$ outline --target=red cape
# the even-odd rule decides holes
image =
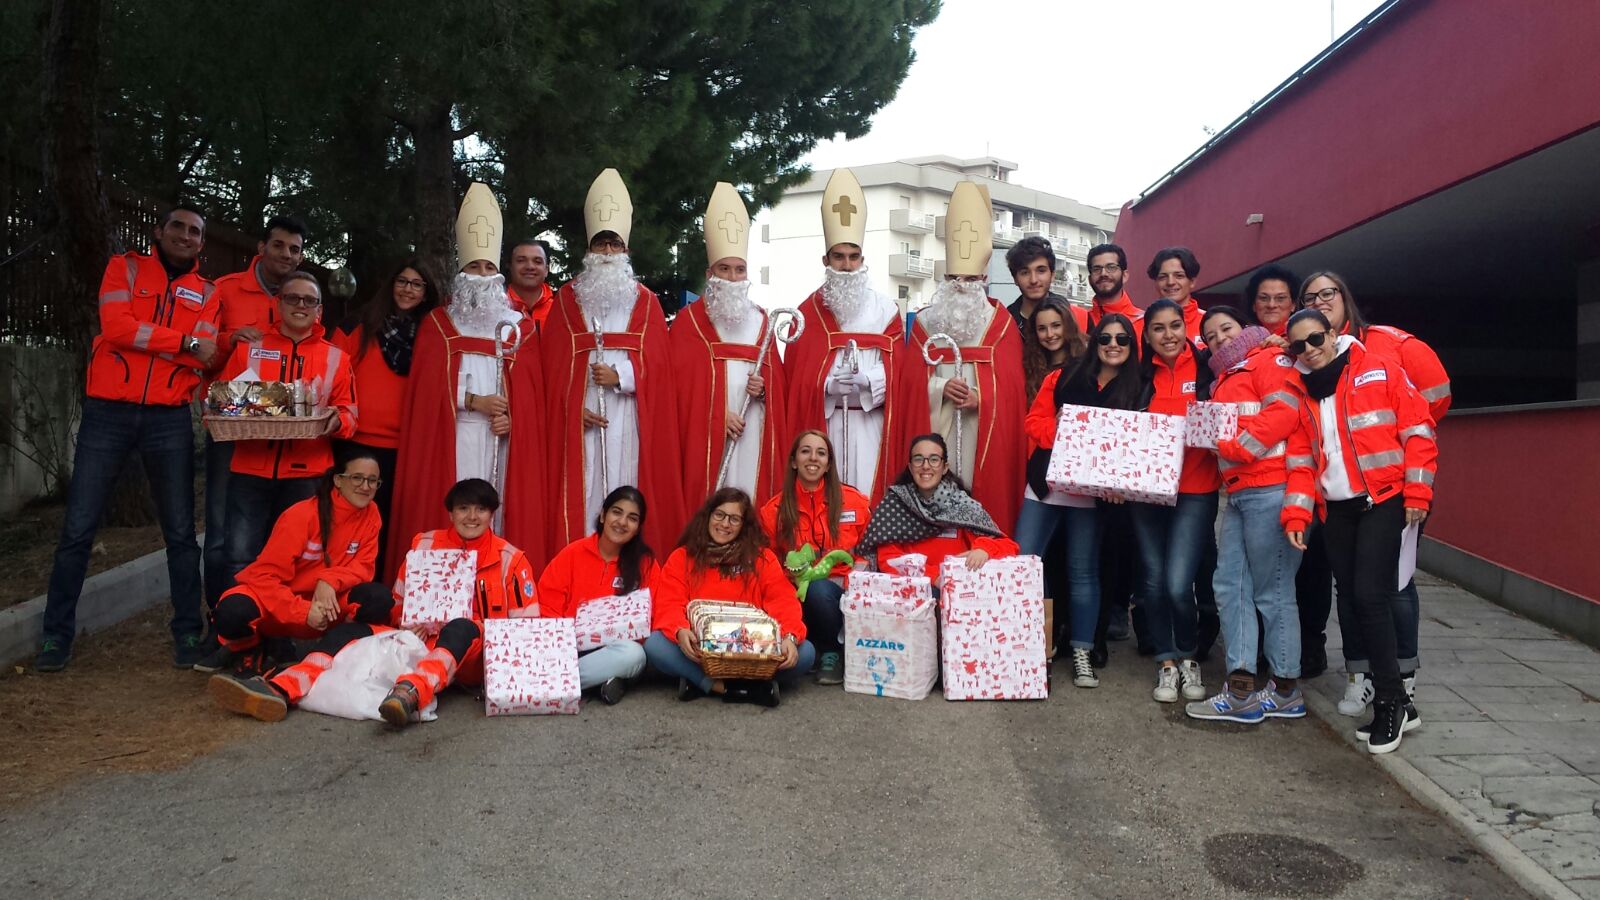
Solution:
[[[584,536],[587,530],[583,492],[584,464],[581,418],[584,394],[589,380],[589,355],[596,343],[570,284],[561,287],[538,339],[545,401],[546,467],[538,476],[547,486],[543,507],[547,510],[540,561],[550,559],[570,542]],[[644,537],[661,559],[674,547],[686,517],[682,499],[681,457],[666,322],[656,295],[640,284],[627,332],[603,334],[606,349],[627,351],[634,366],[640,449],[638,489],[643,493],[649,506]],[[512,520],[506,520],[509,537]]]
[[[401,413],[398,452],[385,559],[388,571],[379,574],[390,584],[416,533],[451,526],[443,502],[445,495],[457,480],[455,455],[456,403],[460,354],[467,352],[494,354],[493,340],[461,336],[442,306],[430,312],[420,325]],[[517,373],[526,368],[537,370],[537,366],[516,366],[517,354],[507,354],[506,390],[513,424],[504,476],[507,489],[501,503],[508,514],[520,504],[539,505],[539,497],[513,497],[510,476],[531,459],[536,466],[542,453],[528,441],[516,439],[518,423],[534,423],[541,418],[539,390],[517,390]],[[533,325],[525,319],[519,324],[526,338],[521,353],[527,357]]]
[[[826,307],[819,289],[806,298],[799,307],[807,326],[799,339],[788,347],[784,365],[790,393],[788,416],[789,436],[786,446],[800,430],[825,430],[825,381],[832,368],[835,350],[845,349],[852,339],[863,349],[876,349],[883,352],[886,381],[884,443],[880,446],[878,471],[871,501],[874,505],[880,500],[885,488],[903,467],[903,448],[896,448],[891,433],[902,413],[894,401],[897,378],[897,358],[905,354],[903,317],[896,313],[881,333],[846,332],[842,330],[837,319]]]
[[[977,446],[963,446],[963,454],[976,454],[971,492],[1007,535],[1015,528],[1023,497],[1026,445],[1023,425],[1027,408],[1020,338],[1008,311],[991,297],[989,302],[996,312],[978,347],[962,347],[963,361],[974,364],[980,401]],[[897,423],[891,441],[897,468],[903,467],[913,436],[930,431],[928,381],[933,368],[924,361],[921,349],[928,337],[919,317],[913,326],[909,342],[900,355],[893,404]],[[948,347],[940,346],[936,358],[942,361],[952,361]]]
[[[692,505],[712,493],[726,446],[727,382],[725,361],[732,359],[754,362],[758,345],[722,342],[701,301],[687,306],[678,315],[670,330],[673,381],[677,400],[683,464],[683,499]],[[779,490],[788,452],[785,410],[787,387],[778,352],[778,340],[773,338],[759,372],[764,381],[767,399],[761,438],[760,463],[753,500],[757,509]],[[767,313],[761,312],[762,334],[766,333]]]

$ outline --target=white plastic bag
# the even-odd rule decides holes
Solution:
[[[334,657],[332,666],[318,678],[299,705],[299,709],[355,720],[382,720],[377,709],[401,675],[413,671],[430,651],[425,643],[409,630],[392,630],[362,638],[347,645]],[[436,717],[436,700],[421,711],[421,721],[433,721]]]

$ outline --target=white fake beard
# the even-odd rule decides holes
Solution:
[[[719,330],[735,329],[743,325],[755,310],[754,304],[749,299],[750,281],[734,282],[708,275],[705,292],[702,299],[708,316]]]
[[[494,338],[496,326],[503,321],[517,322],[520,317],[509,305],[503,275],[481,276],[460,271],[453,280],[448,315],[458,331],[465,336],[479,338]]]
[[[610,255],[590,252],[583,257],[583,270],[572,282],[576,298],[587,320],[599,319],[605,321],[613,312],[632,309],[632,305],[637,296],[637,282],[627,253]]]
[[[927,307],[918,314],[918,320],[928,334],[942,332],[950,335],[964,346],[973,344],[987,328],[994,312],[988,302],[985,284],[945,280],[939,283]]]
[[[852,321],[865,305],[870,288],[868,268],[864,266],[853,272],[838,271],[827,265],[825,269],[825,279],[822,291],[824,305],[841,323]]]

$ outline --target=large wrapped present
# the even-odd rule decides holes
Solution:
[[[577,647],[579,651],[591,650],[608,644],[643,640],[649,635],[651,619],[651,591],[645,588],[624,595],[601,597],[585,601],[580,604],[575,615],[575,627],[577,634]]]
[[[521,618],[517,619],[489,619],[484,622],[483,649],[485,712],[487,716],[560,714],[575,714],[579,711],[581,692],[574,620],[565,618]]]
[[[1022,556],[991,560],[978,570],[969,569],[962,558],[951,556],[940,567],[943,690],[946,700],[1042,699],[1047,696],[1042,565],[1038,557]]]
[[[477,552],[473,550],[412,550],[407,553],[403,580],[401,626],[405,628],[419,628],[436,634],[445,624],[455,618],[473,618],[477,568]]]
[[[1051,488],[1076,494],[1103,498],[1115,495],[1127,500],[1172,506],[1176,504],[1183,460],[1185,421],[1183,417],[1063,404],[1046,479]]]
[[[911,577],[867,572],[851,572],[847,579],[847,589],[840,600],[844,619],[845,691],[915,700],[925,697],[938,677],[938,643],[931,581],[920,574]],[[923,571],[920,562],[914,571]]]
[[[1219,443],[1237,437],[1240,409],[1238,404],[1222,402],[1190,402],[1185,419],[1185,442],[1187,446],[1201,448],[1216,449]]]

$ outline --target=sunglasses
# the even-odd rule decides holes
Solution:
[[[1308,347],[1321,348],[1332,333],[1328,331],[1310,333],[1305,339],[1291,341],[1288,346],[1289,354],[1297,357],[1303,354]]]
[[[1132,341],[1131,336],[1126,333],[1108,334],[1110,333],[1102,333],[1097,336],[1096,341],[1101,346],[1109,346],[1114,340],[1117,345],[1125,347],[1130,346]]]

